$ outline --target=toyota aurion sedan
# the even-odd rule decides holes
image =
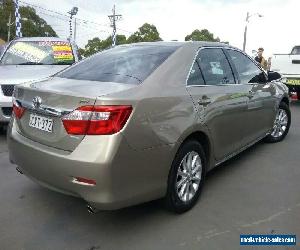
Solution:
[[[194,206],[201,192],[206,172],[263,139],[268,142],[278,142],[284,139],[289,130],[291,119],[287,87],[280,82],[280,75],[275,72],[266,73],[249,57],[240,50],[221,43],[195,42],[157,42],[118,46],[94,55],[46,80],[23,84],[15,88],[13,100],[13,115],[8,132],[8,143],[11,162],[17,164],[17,170],[43,186],[67,194],[80,197],[86,201],[90,211],[116,209],[156,199],[163,198],[168,208],[178,213],[184,212]]]
[[[71,44],[66,40],[61,39],[54,37],[32,37],[28,38],[18,38],[10,42],[1,54],[0,50],[0,129],[9,122],[12,111],[12,96],[15,85],[26,82],[40,80],[48,77],[68,67],[73,63],[78,61],[78,57],[76,47]]]

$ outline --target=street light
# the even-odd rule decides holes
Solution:
[[[260,18],[264,16],[258,13],[255,13],[250,15],[248,11],[247,13],[246,19],[246,23],[244,33],[243,49],[244,52],[246,48],[247,36],[247,32],[248,24],[250,20],[251,17],[256,16],[260,17]]]
[[[78,7],[74,7],[71,9],[72,10],[67,13],[70,14],[69,24],[70,34],[69,39],[71,42],[72,38],[72,20],[73,16],[75,16],[78,12]]]

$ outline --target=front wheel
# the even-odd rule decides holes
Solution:
[[[200,143],[194,140],[191,140],[184,143],[179,150],[176,155],[171,167],[168,180],[168,185],[167,194],[165,198],[165,201],[168,209],[177,213],[182,213],[190,209],[194,206],[198,199],[200,195],[204,181],[205,176],[206,164],[206,160],[204,152],[202,147]]]
[[[290,127],[291,121],[291,113],[289,107],[286,103],[282,102],[279,106],[271,133],[265,138],[265,141],[268,142],[273,143],[282,141],[286,136],[288,133]]]

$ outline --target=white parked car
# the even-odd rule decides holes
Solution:
[[[0,128],[9,121],[12,111],[12,96],[15,84],[18,84],[31,81],[41,80],[50,76],[62,70],[78,61],[78,55],[76,46],[73,46],[69,41],[53,37],[33,37],[29,38],[21,38],[11,41],[0,56]]]
[[[272,62],[271,69],[273,71],[279,72],[282,76],[283,78],[283,82],[289,87],[289,91],[292,92],[297,92],[298,99],[300,99],[300,46],[295,46],[292,50],[290,54],[274,54],[272,58]]]

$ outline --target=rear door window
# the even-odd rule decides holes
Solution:
[[[261,69],[250,59],[245,55],[238,51],[230,49],[227,50],[227,51],[239,75],[240,83],[244,84],[251,83],[264,83],[267,81],[265,75]]]
[[[122,46],[104,51],[84,60],[63,72],[57,75],[59,77],[80,80],[86,80],[104,82],[112,82],[134,84],[138,84],[142,82],[175,51],[180,47],[178,46],[151,46],[144,45],[142,46]]]
[[[191,70],[187,81],[187,85],[204,85],[205,83],[202,73],[200,69],[197,61],[195,61]]]
[[[200,67],[203,74],[204,80],[205,81],[207,85],[232,84],[235,84],[234,76],[233,75],[232,70],[226,57],[222,49],[220,48],[207,48],[200,50],[200,51],[197,58],[197,61]]]

